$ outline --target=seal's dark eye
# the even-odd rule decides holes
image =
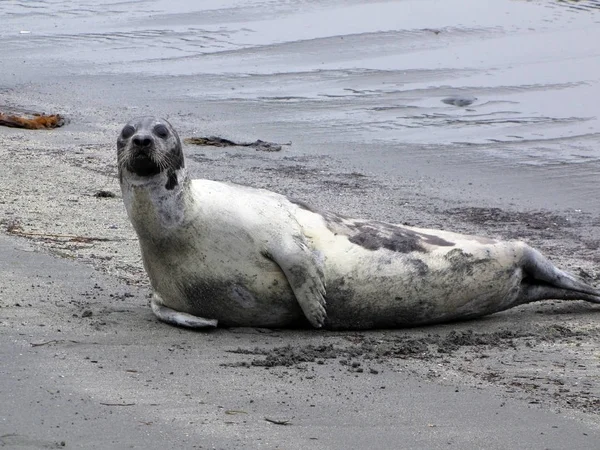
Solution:
[[[162,138],[166,138],[168,136],[169,132],[166,126],[162,124],[159,124],[154,127],[154,133],[158,136]]]
[[[135,129],[134,127],[130,125],[126,125],[123,129],[121,135],[124,139],[127,139],[131,137],[135,133]]]

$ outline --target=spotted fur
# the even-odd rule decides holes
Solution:
[[[236,326],[280,327],[312,326],[333,329],[360,329],[409,326],[477,317],[521,304],[544,299],[579,299],[600,303],[600,291],[556,268],[538,252],[521,242],[510,242],[370,220],[354,219],[314,209],[305,203],[269,191],[207,180],[190,180],[186,172],[180,140],[173,128],[164,120],[146,117],[130,121],[120,134],[117,145],[118,168],[126,210],[139,238],[142,259],[154,290],[152,309],[159,319],[172,324],[189,327]]]

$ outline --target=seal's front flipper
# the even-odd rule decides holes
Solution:
[[[326,318],[326,309],[324,277],[322,268],[322,264],[308,246],[304,237],[300,233],[283,237],[281,241],[267,250],[264,255],[278,264],[285,275],[302,310],[313,327],[320,328],[324,325]]]
[[[158,302],[156,298],[151,299],[151,308],[156,317],[160,320],[166,323],[178,326],[197,329],[204,328],[216,328],[218,321],[214,319],[207,319],[182,312],[177,311],[167,307]]]

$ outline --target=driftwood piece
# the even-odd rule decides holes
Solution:
[[[0,125],[9,127],[35,130],[40,129],[50,129],[60,127],[65,124],[65,119],[58,114],[51,115],[39,114],[31,114],[30,117],[4,114],[0,112]]]

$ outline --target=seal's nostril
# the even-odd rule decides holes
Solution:
[[[151,142],[151,139],[147,137],[143,137],[137,136],[133,138],[133,144],[139,147],[146,147],[150,146]]]

